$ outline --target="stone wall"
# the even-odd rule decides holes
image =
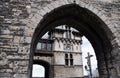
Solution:
[[[105,29],[108,35],[113,46],[112,52],[111,52],[113,61],[113,65],[115,68],[116,70],[116,66],[119,67],[120,67],[120,43],[120,7],[120,1],[118,0],[94,0],[0,0],[0,78],[29,78],[29,63],[30,65],[29,59],[33,58],[28,56],[30,55],[30,49],[31,41],[34,31],[38,24],[44,16],[45,14],[58,7],[66,4],[75,3],[90,10],[102,19],[108,27],[109,29],[109,31],[106,27]],[[109,35],[109,32],[111,31],[113,36]]]
[[[28,71],[27,73],[28,66],[29,54],[28,50],[29,48],[29,44],[25,43],[25,41],[26,37],[24,32],[26,27],[26,24],[22,23],[22,21],[20,20],[28,18],[29,14],[27,10],[26,5],[27,5],[31,4],[26,0],[1,0],[0,3],[0,54],[1,58],[0,63],[0,78],[27,78],[27,75]]]

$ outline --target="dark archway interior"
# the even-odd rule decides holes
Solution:
[[[49,78],[50,65],[49,63],[41,60],[34,60],[33,64],[35,64],[42,65],[45,69],[45,78]]]
[[[40,22],[34,33],[32,41],[31,50],[31,52],[33,52],[35,49],[37,43],[40,38],[48,31],[57,26],[62,25],[67,25],[72,27],[78,30],[85,36],[86,36],[91,43],[95,51],[96,56],[98,61],[98,68],[100,76],[102,78],[103,75],[106,75],[106,78],[109,78],[109,72],[108,61],[108,57],[106,56],[111,56],[110,54],[112,47],[110,42],[109,40],[113,37],[106,34],[108,33],[112,35],[112,34],[109,30],[106,25],[100,18],[90,11],[88,9],[84,8],[81,7],[75,4],[69,4],[57,8],[52,11],[44,16],[44,18]],[[32,53],[30,54],[34,55]],[[32,63],[32,58],[31,61]]]

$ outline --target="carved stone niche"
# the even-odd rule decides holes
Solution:
[[[2,67],[6,65],[7,65],[8,62],[7,55],[5,52],[0,52],[0,67]]]

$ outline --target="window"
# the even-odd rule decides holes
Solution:
[[[50,50],[48,51],[52,50],[52,46],[49,42],[47,45],[47,50]]]
[[[73,56],[74,55],[70,54],[70,64],[72,67],[73,63]]]
[[[42,50],[46,50],[47,48],[47,44],[43,43],[42,44],[41,50],[42,48]]]
[[[73,66],[73,55],[68,53],[66,54],[65,55],[65,65],[68,66]]]
[[[39,50],[46,50],[51,51],[52,49],[52,44],[50,43],[38,43],[36,49]]]
[[[69,61],[68,54],[65,54],[65,65],[69,66],[67,65],[69,65]]]
[[[37,46],[36,50],[37,48],[37,50],[41,49],[41,43],[38,43]]]

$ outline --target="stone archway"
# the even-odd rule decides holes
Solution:
[[[96,54],[99,62],[98,67],[99,65],[99,71],[101,75],[101,77],[105,78],[105,76],[112,76],[110,77],[112,78],[116,78],[116,74],[120,76],[120,27],[119,19],[120,20],[119,0],[66,0],[25,0],[27,1],[21,0],[1,0],[0,3],[1,8],[0,19],[1,20],[0,25],[0,77],[2,78],[6,77],[19,78],[30,78],[31,76],[32,63],[34,62],[32,60],[34,48],[37,41],[36,39],[38,39],[49,29],[58,25],[63,24],[67,24],[75,28],[76,28],[86,36],[91,42],[93,46],[96,51]],[[103,73],[106,73],[104,77]],[[101,68],[101,64],[103,65]],[[115,71],[116,73],[113,72]]]
[[[94,47],[98,62],[100,77],[103,78],[109,78],[110,76],[110,69],[113,67],[111,66],[116,66],[116,64],[113,64],[114,59],[113,56],[112,52],[114,52],[114,48],[116,50],[114,47],[113,41],[115,41],[115,44],[119,45],[119,43],[114,39],[117,39],[116,34],[116,33],[113,33],[116,31],[117,32],[117,30],[111,27],[114,25],[110,23],[106,16],[104,16],[104,12],[103,11],[99,11],[90,5],[86,4],[81,1],[78,1],[77,4],[71,4],[71,2],[64,2],[55,7],[48,11],[42,10],[37,13],[29,22],[29,26],[36,26],[32,28],[36,28],[35,32],[34,33],[31,45],[31,51],[34,51],[34,49],[38,39],[46,32],[50,29],[57,26],[57,25],[68,24],[68,25],[78,29],[81,32],[87,37]],[[59,1],[54,2],[57,3],[59,3]],[[35,18],[38,21],[34,21]],[[113,31],[112,29],[116,30],[115,31]],[[49,5],[50,6],[54,4]],[[47,7],[43,8],[46,9],[46,8]],[[119,50],[118,47],[117,49]],[[40,20],[40,24],[39,22]],[[95,27],[96,26],[98,27]]]
[[[33,64],[35,64],[42,65],[45,69],[45,78],[49,78],[50,76],[50,64],[48,62],[41,60],[34,60]]]

